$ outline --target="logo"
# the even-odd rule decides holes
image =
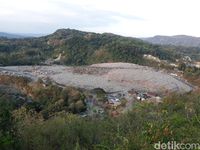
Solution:
[[[166,143],[161,143],[159,140],[159,142],[154,144],[154,148],[158,150],[162,149],[163,150],[195,150],[199,149],[200,150],[200,144],[198,143],[179,143],[175,141],[170,141]]]

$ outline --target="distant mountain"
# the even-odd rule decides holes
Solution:
[[[142,38],[142,40],[146,41],[153,44],[166,45],[180,46],[191,47],[200,47],[200,37],[196,37],[184,35],[178,35],[174,36],[157,36],[146,38]]]
[[[2,32],[0,32],[0,37],[5,38],[11,39],[18,38],[24,38],[24,36],[15,34],[8,33]]]
[[[40,37],[45,35],[41,34],[30,34],[32,33],[28,34],[29,33],[22,34],[24,33],[19,34],[9,33],[4,32],[0,32],[0,38],[15,39],[27,38],[34,37]]]

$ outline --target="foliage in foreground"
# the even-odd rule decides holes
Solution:
[[[124,150],[128,149],[133,150],[144,149],[148,150],[153,149],[153,144],[159,141],[167,143],[169,141],[173,141],[189,143],[200,143],[200,94],[196,93],[191,93],[180,95],[174,94],[164,99],[163,103],[158,104],[152,103],[138,103],[133,106],[133,110],[116,118],[110,118],[110,117],[100,120],[93,118],[81,118],[76,115],[61,113],[45,121],[36,112],[30,111],[23,107],[14,110],[11,106],[9,102],[5,105],[0,105],[0,149],[5,149],[44,150],[42,149],[54,150],[59,149],[80,150],[103,150],[101,149],[110,150]],[[1,102],[5,100],[1,97]]]

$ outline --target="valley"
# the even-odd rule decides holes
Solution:
[[[0,0],[0,150],[183,150],[187,149],[194,150],[200,150],[200,32],[199,28],[200,0],[183,1],[179,0],[140,0],[19,0]]]
[[[46,36],[35,38],[12,39],[0,38],[0,134],[0,149],[13,149],[34,149],[38,150],[47,149],[75,149],[77,150],[82,149],[86,150],[117,149],[122,150],[127,149],[152,149],[152,144],[159,140],[164,141],[172,139],[178,141],[199,138],[199,110],[200,106],[199,99],[200,74],[199,59],[199,48],[195,48],[167,45],[156,45],[148,43],[136,38],[127,37],[106,33],[100,34],[68,29],[60,29],[52,34]]]

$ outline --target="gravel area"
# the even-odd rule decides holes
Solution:
[[[183,92],[187,92],[192,90],[191,86],[180,79],[177,79],[170,75],[166,73],[161,71],[157,71],[149,67],[141,66],[133,64],[127,63],[104,63],[102,64],[96,64],[89,66],[77,67],[57,66],[59,65],[49,66],[20,66],[0,67],[0,74],[5,73],[5,71],[15,74],[37,78],[44,78],[48,77],[60,84],[90,89],[97,88],[102,88],[108,92],[119,91],[127,91],[132,89],[149,91],[156,92],[176,91]]]

